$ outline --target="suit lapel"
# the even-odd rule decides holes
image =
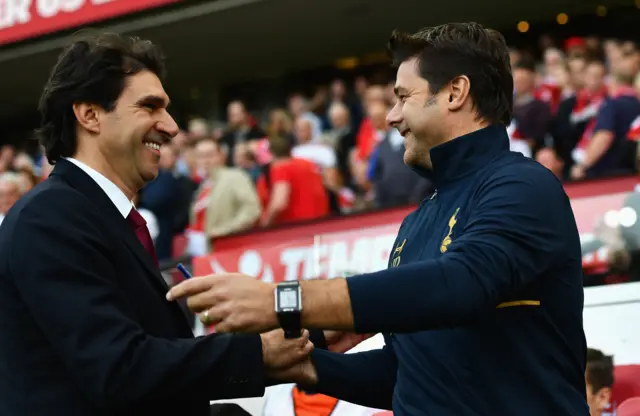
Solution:
[[[51,175],[61,176],[75,188],[88,197],[104,215],[110,226],[122,239],[127,247],[134,255],[137,260],[144,268],[146,277],[150,280],[154,287],[163,298],[169,289],[157,266],[151,256],[145,249],[142,244],[138,239],[133,228],[130,224],[127,219],[123,217],[111,200],[95,181],[83,171],[72,163],[63,159],[56,163],[55,167]],[[170,306],[180,309],[180,313],[186,317],[185,312],[179,305],[175,304]]]

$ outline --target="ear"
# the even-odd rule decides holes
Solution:
[[[446,105],[450,111],[457,111],[461,109],[467,100],[470,90],[470,81],[468,77],[464,75],[455,78],[449,83],[448,90],[449,95],[446,99]]]
[[[80,126],[89,131],[96,134],[100,132],[99,114],[98,109],[95,105],[86,103],[75,103],[72,108],[75,116]]]

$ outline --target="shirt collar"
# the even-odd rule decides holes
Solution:
[[[133,207],[133,203],[130,201],[121,189],[99,172],[85,164],[73,158],[67,158],[65,159],[74,164],[92,178],[105,193],[116,207],[123,217],[127,217]]]
[[[430,154],[433,170],[430,176],[436,187],[446,184],[464,176],[471,174],[484,167],[498,155],[505,152],[509,152],[509,138],[505,127],[500,125],[491,125],[486,127],[456,138],[431,149]]]

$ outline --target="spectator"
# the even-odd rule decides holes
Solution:
[[[10,170],[12,168],[13,164],[16,154],[15,148],[11,145],[3,145],[0,149],[0,173]]]
[[[234,152],[233,161],[235,167],[242,169],[249,175],[254,183],[256,183],[259,177],[262,172],[261,166],[257,163],[256,158],[248,143],[242,143],[236,145]]]
[[[539,151],[536,155],[536,161],[538,162],[548,169],[553,172],[555,176],[562,180],[564,176],[564,164],[562,160],[558,157],[554,150],[548,148],[544,148]]]
[[[362,122],[356,136],[357,156],[358,161],[362,162],[367,161],[374,147],[380,139],[380,136],[372,124],[369,113],[369,109],[371,105],[381,102],[386,103],[386,94],[383,87],[376,85],[368,88],[365,95],[364,109],[365,111],[365,117]]]
[[[587,362],[585,376],[587,402],[589,406],[590,416],[613,416],[614,412],[612,409],[611,397],[612,389],[614,382],[614,372],[613,357],[606,355],[600,351],[595,349],[589,348],[587,351]]]
[[[587,55],[587,45],[585,39],[575,36],[567,39],[564,44],[565,51],[569,59],[576,58],[584,59]]]
[[[512,68],[514,68],[522,57],[522,53],[518,50],[514,48],[510,48],[509,50],[510,60],[510,64]]]
[[[185,156],[185,151],[189,145],[189,138],[186,132],[180,131],[171,141],[176,151],[178,156],[176,162],[176,174],[183,176],[190,176],[191,174],[189,164]]]
[[[221,144],[210,138],[202,138],[196,144],[196,155],[200,164],[208,174],[207,178],[201,183],[192,206],[190,227],[187,233],[189,241],[189,250],[191,255],[202,255],[210,249],[210,241],[219,237],[249,229],[257,222],[261,213],[260,204],[253,184],[248,174],[239,168],[225,166],[225,162],[228,158],[226,153]]]
[[[227,164],[232,166],[234,148],[236,144],[259,139],[265,136],[263,131],[251,123],[249,115],[244,104],[240,101],[233,101],[227,106],[228,129],[221,138],[220,141],[227,147],[228,155]]]
[[[323,179],[320,171],[313,163],[303,159],[297,159],[291,158],[291,148],[286,138],[270,138],[270,150],[273,157],[272,163],[266,168],[265,173],[258,181],[258,192],[264,208],[264,212],[261,222],[261,226],[267,226],[319,218],[329,215],[329,204],[327,192],[323,185]]]
[[[39,181],[33,169],[23,168],[16,171],[22,183],[21,187],[25,193],[29,191],[36,186]]]
[[[304,159],[313,162],[322,170],[328,169],[332,169],[336,167],[336,158],[335,153],[332,147],[319,141],[313,142],[313,125],[307,118],[298,118],[295,122],[295,129],[297,145],[292,148],[292,157],[299,159]]]
[[[171,259],[172,255],[173,238],[176,232],[175,226],[176,222],[176,216],[180,215],[180,209],[185,207],[179,197],[181,194],[179,181],[176,176],[175,171],[177,156],[177,150],[172,143],[163,144],[160,150],[159,173],[155,180],[149,183],[141,190],[140,207],[145,209],[152,213],[156,221],[157,235],[154,239],[157,257],[159,261]]]
[[[579,56],[575,56],[568,59],[566,67],[568,74],[569,78],[568,83],[569,90],[567,94],[563,95],[563,99],[565,99],[575,95],[577,91],[578,91],[584,87],[585,79],[585,73],[588,62],[584,57]]]
[[[562,87],[563,79],[566,75],[565,62],[564,54],[558,48],[548,47],[544,52],[544,57],[543,70],[541,76],[541,80],[534,90],[534,98],[547,104],[551,112],[554,114],[562,98]],[[533,62],[530,62],[534,71],[535,69]]]
[[[208,135],[210,130],[209,125],[206,119],[199,117],[195,117],[190,120],[188,124],[188,132],[190,136],[197,137]]]
[[[640,103],[633,87],[634,77],[638,70],[634,67],[635,63],[633,57],[627,57],[620,61],[617,66],[610,92],[610,97],[605,100],[599,108],[593,128],[593,133],[584,149],[584,155],[577,160],[571,171],[571,179],[581,179],[585,177],[601,176],[614,171],[632,171],[634,161],[624,160],[624,150],[628,148],[627,135],[630,127],[635,119],[640,113]]]
[[[570,169],[575,161],[583,160],[585,150],[593,133],[595,125],[595,118],[602,103],[608,94],[604,82],[605,68],[603,63],[599,61],[591,61],[584,67],[582,76],[574,72],[573,76],[576,93],[562,101],[552,124],[551,131],[555,149],[560,158],[567,164],[566,168]],[[574,63],[573,71],[578,72],[581,64],[575,64],[582,58],[569,61]]]
[[[24,193],[24,189],[22,187],[22,182],[20,178],[16,173],[10,172],[5,172],[0,174],[0,225],[9,210]]]
[[[329,109],[335,104],[340,104],[345,106],[350,116],[349,119],[353,130],[357,129],[362,119],[362,110],[361,103],[357,100],[352,99],[349,95],[344,81],[340,79],[335,79],[331,84],[329,97],[324,107],[325,118],[323,119],[324,129],[325,131],[337,128],[332,123],[331,118],[329,115]]]
[[[545,146],[545,138],[550,127],[551,115],[548,105],[534,97],[535,81],[536,76],[534,63],[523,58],[518,63],[513,71],[514,85],[515,94],[513,108],[513,120],[508,130],[510,134],[512,150],[520,152],[526,156],[531,157],[539,149]]]
[[[369,86],[367,79],[363,76],[357,76],[354,81],[354,92],[357,98],[362,102],[364,101],[364,98],[367,90]]]
[[[275,109],[270,112],[267,130],[267,137],[283,137],[289,140],[292,146],[295,142],[295,138],[293,132],[293,123],[290,117],[284,109]]]
[[[288,104],[289,110],[295,121],[296,119],[301,118],[308,120],[311,124],[312,134],[312,141],[315,141],[322,133],[322,120],[310,110],[309,101],[301,94],[296,94],[290,95]]]
[[[382,139],[376,147],[370,166],[370,175],[369,179],[374,185],[375,195],[374,200],[376,208],[386,208],[411,203],[417,203],[429,194],[431,190],[431,183],[414,172],[404,163],[404,139],[397,129],[388,127],[385,119],[389,109],[384,103],[378,102],[371,105],[369,109],[370,115],[374,128],[382,135]]]
[[[340,103],[333,103],[328,110],[328,116],[331,121],[332,129],[326,135],[327,139],[326,141],[332,144],[335,150],[337,165],[344,182],[348,185],[352,184],[352,179],[349,164],[349,155],[355,147],[356,141],[355,130],[350,122],[350,116],[348,108],[344,105]]]

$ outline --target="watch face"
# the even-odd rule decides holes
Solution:
[[[298,289],[287,289],[279,291],[279,309],[293,309],[298,308]]]

